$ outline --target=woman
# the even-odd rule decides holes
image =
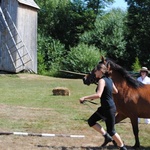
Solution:
[[[101,63],[97,65],[97,66],[95,69],[95,75],[98,80],[99,78],[98,85],[96,91],[96,93],[92,95],[82,97],[81,99],[80,97],[80,103],[82,103],[86,100],[92,100],[100,98],[101,105],[95,113],[88,119],[88,123],[90,127],[92,127],[97,131],[103,135],[105,139],[104,143],[101,145],[102,147],[107,145],[107,144],[113,140],[115,141],[120,148],[120,150],[127,150],[118,134],[115,130],[115,121],[116,107],[112,97],[112,93],[118,93],[118,91],[112,81],[110,77],[106,67],[104,64]],[[96,122],[103,119],[104,120],[105,120],[106,127],[107,129],[107,133],[101,125]]]
[[[148,77],[149,71],[147,67],[142,67],[140,71],[140,77],[139,77],[136,79],[144,84],[150,84],[150,78]],[[145,119],[145,123],[147,124],[150,124],[150,119],[146,118],[148,119]],[[138,122],[140,123],[140,118],[138,118]]]

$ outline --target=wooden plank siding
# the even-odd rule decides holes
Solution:
[[[12,59],[8,51],[7,50],[3,48],[2,50],[1,48],[1,57],[0,66],[0,70],[4,71],[13,72],[17,72],[17,71],[12,61]],[[19,6],[17,2],[16,4],[16,0],[1,0],[1,8],[4,10],[6,7],[8,11],[11,15],[13,21],[16,26],[17,18],[17,10]],[[7,41],[8,38],[9,40],[8,32],[5,30],[1,31],[1,34],[2,32],[1,37],[2,41]],[[10,45],[13,43],[10,42],[6,44]],[[12,54],[14,55],[16,54]],[[16,56],[12,56],[14,57]]]
[[[30,8],[26,5],[25,5],[20,4],[20,6],[18,9],[18,23],[17,21],[18,30],[26,46],[29,51],[29,53],[32,58],[33,62],[29,62],[27,65],[27,66],[29,69],[31,65],[34,71],[37,70],[37,13],[34,8],[30,7]]]
[[[37,4],[32,0],[1,0],[1,2],[0,7],[3,9],[7,8],[8,11],[14,23],[15,24],[20,36],[16,37],[15,40],[16,42],[19,41],[19,37],[21,38],[25,46],[27,47],[29,55],[33,61],[31,61],[27,62],[28,57],[23,57],[23,60],[26,62],[25,67],[20,65],[22,65],[22,62],[20,61],[16,61],[15,64],[14,64],[10,55],[9,54],[8,50],[2,50],[2,48],[0,46],[0,66],[0,70],[12,72],[16,72],[15,73],[25,70],[23,69],[28,69],[33,71],[33,72],[37,73],[37,20],[38,14],[37,12],[39,8]],[[7,39],[8,37],[7,32],[1,30],[0,28],[0,45],[1,46],[1,42],[3,38]],[[19,59],[19,56],[16,51],[16,53],[13,53],[13,58],[15,58],[17,60]],[[24,51],[26,50],[22,48],[20,51],[22,56],[27,52]],[[13,44],[12,43],[11,41],[10,43],[6,43],[9,45]],[[22,66],[18,68],[17,68],[14,66]]]

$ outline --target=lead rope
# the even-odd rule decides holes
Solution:
[[[95,111],[88,103],[88,102],[95,105],[97,105],[99,104],[88,100],[85,100],[82,104],[86,105],[91,109],[89,110]],[[104,120],[105,122],[106,118],[96,111],[97,115],[102,119],[103,122]]]

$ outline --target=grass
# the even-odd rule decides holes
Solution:
[[[4,75],[0,77],[0,103],[6,105],[15,109],[15,106],[19,106],[31,108],[39,108],[46,109],[50,109],[52,113],[56,116],[61,117],[61,123],[66,122],[69,124],[67,125],[72,124],[73,119],[74,120],[82,117],[84,112],[86,113],[86,109],[83,112],[83,108],[79,103],[78,99],[85,94],[88,94],[92,92],[93,88],[91,87],[86,87],[86,86],[82,84],[82,80],[76,79],[78,80],[68,79],[63,79],[47,77],[36,76],[36,78],[26,78],[26,75],[20,75],[24,77],[20,77],[22,78],[15,76],[17,75],[12,76],[8,75]],[[7,123],[7,125],[13,128],[15,128],[15,126],[20,129],[22,128],[24,124],[27,126],[30,126],[31,130],[35,128],[40,131],[44,126],[44,125],[49,123],[48,118],[43,119],[45,118],[42,116],[38,116],[42,118],[37,122],[37,121],[31,124],[26,123],[23,119],[18,122],[14,122],[16,120],[10,121],[12,116],[11,115],[3,116],[4,117],[9,118],[7,119],[9,120],[5,119],[5,123],[0,124],[1,127],[5,124]],[[58,87],[66,87],[71,90],[71,95],[69,96],[53,96],[52,91],[53,88]],[[15,116],[18,110],[12,110]],[[54,123],[50,123],[51,126]],[[50,126],[53,128],[55,127]]]
[[[79,102],[79,98],[85,95],[92,94],[95,90],[95,85],[89,86],[83,85],[82,80],[80,79],[67,79],[55,78],[43,76],[24,74],[19,74],[17,75],[0,75],[0,131],[7,131],[35,132],[56,133],[70,133],[74,134],[81,133],[87,134],[87,136],[91,136],[91,132],[93,132],[88,126],[86,122],[87,118],[98,108],[95,105],[89,104],[91,108],[85,105],[81,105]],[[117,132],[125,139],[125,143],[129,145],[134,145],[134,138],[130,123],[128,119],[121,123],[116,125]],[[141,145],[150,149],[150,145],[149,141],[150,137],[149,130],[150,132],[150,125],[140,124],[140,137]],[[64,87],[68,88],[71,92],[71,96],[53,96],[52,91],[56,87]],[[95,135],[93,137],[98,135],[94,131]],[[104,123],[101,124],[105,127]],[[96,101],[99,102],[99,100]]]

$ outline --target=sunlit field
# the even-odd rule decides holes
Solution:
[[[79,103],[79,98],[85,95],[95,93],[95,85],[87,86],[82,83],[82,79],[66,79],[43,76],[31,74],[13,74],[15,75],[7,74],[0,74],[0,132],[16,132],[39,133],[43,133],[61,135],[84,135],[84,138],[74,138],[62,136],[48,137],[25,136],[9,135],[0,135],[0,150],[19,150],[21,149],[26,150],[33,149],[31,150],[56,149],[77,149],[94,150],[98,149],[103,142],[103,137],[87,125],[87,120],[92,113],[96,110],[98,106],[90,103],[82,104]],[[134,138],[131,125],[129,119],[127,119],[116,125],[116,129],[129,149],[133,146],[135,141]],[[150,125],[145,124],[142,118],[140,125],[139,123],[141,148],[139,148],[143,150],[150,149]],[[70,91],[70,96],[53,96],[52,90],[57,87],[67,87]],[[104,149],[117,149],[111,143]],[[94,101],[99,103],[99,100]],[[101,124],[105,126],[102,121]]]

